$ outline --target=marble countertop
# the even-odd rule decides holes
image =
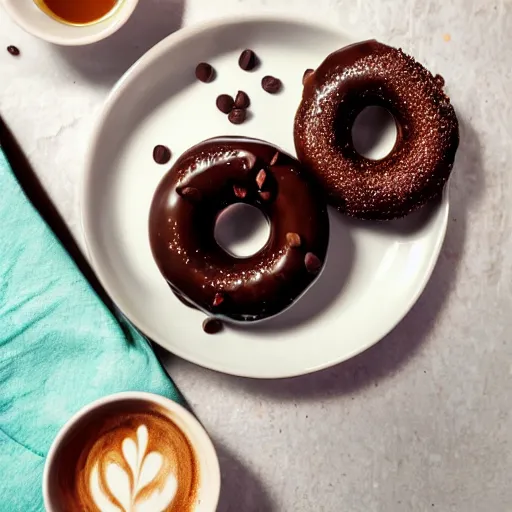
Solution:
[[[32,164],[75,235],[82,242],[78,203],[82,161],[92,125],[107,93],[124,71],[153,44],[179,27],[216,16],[263,11],[291,11],[321,19],[330,19],[354,30],[362,27],[383,41],[403,48],[445,78],[461,122],[461,144],[451,185],[451,213],[446,241],[433,277],[415,307],[400,325],[376,346],[347,363],[310,376],[282,381],[256,381],[221,375],[162,353],[169,371],[213,437],[220,454],[223,477],[220,511],[247,512],[302,511],[389,512],[411,511],[506,512],[512,509],[512,285],[512,265],[506,261],[512,249],[512,173],[510,169],[512,158],[512,2],[508,0],[319,0],[315,3],[308,0],[143,0],[131,22],[108,41],[84,48],[60,48],[39,41],[19,30],[0,9],[0,111],[19,139]],[[2,49],[13,43],[23,54],[15,59]]]

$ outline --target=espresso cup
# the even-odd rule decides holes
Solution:
[[[64,23],[49,15],[36,5],[35,0],[0,0],[0,4],[11,18],[25,31],[39,38],[58,45],[75,46],[91,44],[107,37],[119,30],[131,16],[140,0],[118,0],[119,4],[110,15],[96,22],[82,26]],[[72,2],[85,0],[68,0]]]
[[[98,510],[102,512],[215,512],[220,492],[220,473],[218,459],[213,445],[204,429],[191,413],[173,401],[158,395],[139,392],[126,392],[105,397],[90,404],[73,416],[57,435],[47,456],[43,478],[43,492],[45,507],[48,512],[63,512],[79,510]]]

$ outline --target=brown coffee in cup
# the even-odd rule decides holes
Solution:
[[[79,1],[75,0],[34,0],[36,4],[40,9],[51,17],[61,22],[72,25],[87,25],[101,21],[114,11],[116,7],[120,5],[120,0],[83,0]]]
[[[199,463],[193,447],[187,436],[172,419],[172,412],[155,403],[128,399],[117,402],[105,404],[93,410],[68,430],[54,454],[50,470],[54,484],[50,492],[51,503],[57,504],[57,510],[145,512],[191,512],[196,504],[199,481]]]

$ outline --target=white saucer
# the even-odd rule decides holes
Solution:
[[[204,314],[186,307],[176,299],[159,272],[151,254],[148,238],[148,212],[153,193],[160,179],[170,166],[156,165],[151,156],[156,144],[168,144],[175,158],[193,144],[212,136],[238,134],[265,139],[293,153],[293,118],[301,96],[303,70],[318,65],[329,52],[357,40],[329,28],[306,22],[262,17],[219,21],[182,30],[161,42],[136,63],[120,81],[109,97],[92,141],[87,161],[82,205],[85,236],[93,265],[107,291],[130,320],[152,339],[175,354],[205,367],[232,374],[261,378],[286,377],[312,372],[341,362],[365,350],[386,335],[408,312],[426,285],[437,259],[446,230],[448,210],[447,193],[440,202],[400,221],[378,224],[351,220],[331,211],[331,238],[326,268],[317,282],[294,306],[274,319],[255,325],[228,327],[221,333],[211,336],[201,330]],[[220,93],[236,94],[239,89],[246,91],[252,100],[250,121],[235,127],[216,109],[215,100]],[[240,51],[250,47],[261,57],[261,67],[253,72],[243,72],[237,64]],[[209,84],[198,82],[194,75],[195,65],[201,61],[211,62],[217,72],[217,79]],[[285,88],[279,95],[269,95],[261,89],[261,78],[268,74],[281,78]]]

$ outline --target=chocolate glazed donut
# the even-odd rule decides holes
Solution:
[[[181,297],[209,314],[235,321],[254,321],[275,315],[291,305],[313,282],[319,274],[326,256],[329,234],[329,223],[326,205],[298,161],[269,144],[262,141],[237,137],[223,137],[206,140],[185,152],[159,184],[153,199],[149,220],[149,232],[152,251],[159,269],[173,290]],[[216,243],[214,232],[217,217],[227,207],[236,203],[246,203],[259,209],[266,217],[271,227],[269,240],[261,250],[248,258],[238,258],[228,253]]]
[[[372,40],[349,46],[329,55],[316,71],[305,76],[303,98],[295,119],[295,144],[298,156],[302,163],[311,169],[328,196],[328,202],[342,212],[364,219],[386,220],[404,216],[441,193],[443,186],[450,175],[459,141],[458,122],[453,108],[443,90],[444,80],[439,76],[435,77],[411,57],[398,50]],[[371,160],[358,154],[354,148],[352,137],[352,127],[357,116],[366,106],[380,106],[388,110],[395,118],[397,129],[397,139],[391,154],[380,160]]]

